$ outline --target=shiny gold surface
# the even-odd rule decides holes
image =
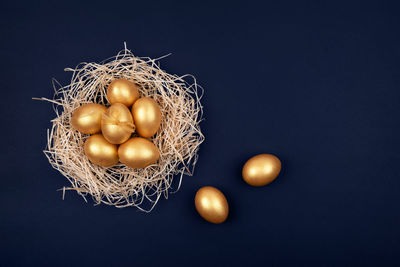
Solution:
[[[119,103],[114,103],[116,104],[111,105],[103,115],[101,122],[101,129],[103,135],[107,141],[113,144],[120,144],[128,140],[134,131],[134,127],[133,120],[131,113],[128,108],[124,105]]]
[[[158,130],[160,126],[161,122],[161,112],[159,107],[157,103],[154,99],[147,97],[138,99],[133,105],[132,108],[132,113],[136,127],[136,131],[139,135],[143,137],[148,138],[154,135]]]
[[[281,168],[281,161],[275,156],[271,154],[261,154],[253,157],[248,160],[245,164],[243,168],[242,173],[243,178],[249,185],[256,186],[263,186],[268,184],[272,182],[279,175]]]
[[[159,151],[157,147],[153,143],[148,140],[144,138],[138,137],[134,137],[119,146],[118,150],[118,154],[121,162],[128,166],[132,168],[143,168],[148,166],[156,162],[159,158]]]
[[[107,108],[99,104],[90,103],[92,104],[87,104],[80,107],[75,110],[72,115],[71,122],[72,126],[77,130],[85,134],[93,134],[101,131],[101,121],[102,115],[106,110]]]
[[[84,145],[84,150],[85,154],[91,162],[95,164],[100,166],[109,167],[118,163],[118,157],[117,146],[109,143],[101,134],[97,134],[89,137],[86,141]]]
[[[107,89],[107,96],[108,100],[111,104],[120,103],[128,107],[132,106],[132,105],[139,97],[139,93],[138,88],[135,83],[132,82],[125,79],[118,79],[113,81],[109,84],[109,85]]]
[[[196,209],[201,216],[202,217],[209,222],[217,224],[224,222],[227,218],[229,213],[229,206],[227,201],[224,195],[221,191],[214,187],[206,186],[199,189],[196,194],[195,199],[195,205]]]

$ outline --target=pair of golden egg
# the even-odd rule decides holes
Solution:
[[[263,186],[268,184],[275,180],[279,174],[281,169],[281,161],[275,156],[271,154],[259,154],[249,159],[242,168],[242,176],[246,183],[253,186]],[[195,197],[195,207],[198,212],[206,221],[217,224],[224,222],[227,218],[229,213],[229,205],[227,200],[223,193],[217,188],[209,186],[205,186],[198,190]]]
[[[156,101],[151,98],[147,97],[140,98],[138,88],[134,83],[124,79],[119,79],[111,82],[107,89],[107,97],[111,105],[109,108],[99,104],[87,104],[76,109],[72,115],[71,122],[72,126],[79,131],[86,134],[94,134],[86,140],[84,147],[85,154],[92,163],[102,166],[107,167],[117,164],[119,161],[132,168],[143,168],[156,162],[159,158],[159,152],[156,146],[150,141],[146,139],[154,135],[159,129],[161,122],[161,111]],[[131,137],[132,133],[136,131],[140,137]]]

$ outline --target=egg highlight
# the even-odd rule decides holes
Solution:
[[[275,156],[271,154],[260,154],[255,156],[254,156],[247,161],[244,166],[242,170],[242,174],[244,181],[250,185],[255,186],[263,186],[268,184],[275,180],[279,174],[281,170],[281,161]]]
[[[119,146],[118,151],[119,158],[121,162],[128,166],[132,168],[144,168],[154,163],[158,160],[160,156],[158,148],[150,141],[144,138],[138,137],[133,137],[126,142]]]
[[[89,137],[86,141],[84,145],[84,152],[87,157],[92,163],[105,167],[109,167],[114,165],[118,163],[118,157],[117,146],[110,143],[100,134],[96,134]]]
[[[133,105],[131,110],[136,128],[136,132],[141,136],[147,138],[153,136],[158,130],[160,126],[161,122],[161,112],[159,106],[155,100],[149,97],[145,97],[137,100]]]
[[[128,80],[124,79],[116,79],[110,83],[107,89],[107,97],[110,103],[111,104],[120,103],[128,107],[131,107],[135,101],[139,98],[139,92],[138,88],[136,84]]]
[[[101,128],[101,122],[102,116],[105,112],[107,108],[99,104],[91,103],[82,106],[76,109],[73,113],[71,119],[71,123],[72,127],[82,133],[87,134],[92,134],[100,132]]]
[[[101,126],[101,130],[103,135],[107,141],[113,144],[121,144],[129,139],[134,130],[133,118],[128,108],[124,105],[120,103],[115,103],[109,107],[102,117]]]
[[[215,224],[219,224],[223,222],[227,219],[229,212],[229,207],[228,202],[226,198],[222,192],[218,189],[210,186],[206,186],[199,189],[196,194],[195,199],[195,207],[197,211],[200,215],[203,218],[207,221]]]

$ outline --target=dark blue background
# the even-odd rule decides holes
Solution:
[[[203,266],[220,265],[311,266],[398,265],[400,244],[400,151],[400,30],[399,7],[382,1],[371,3],[363,1],[326,4],[290,0],[279,4],[243,2],[156,2],[144,1],[74,3],[2,2],[0,11],[1,33],[0,56],[1,90],[0,265],[73,266],[79,265],[132,266]],[[173,74],[194,74],[205,89],[203,101],[205,120],[201,126],[206,137],[194,177],[186,177],[179,192],[160,202],[151,214],[142,213],[133,208],[119,209],[103,205],[94,207],[92,202],[86,203],[75,193],[69,192],[63,202],[61,192],[55,190],[67,185],[68,181],[50,166],[42,152],[46,144],[46,131],[54,114],[50,104],[32,101],[31,97],[52,97],[51,78],[67,84],[71,75],[62,71],[83,61],[100,61],[122,50],[124,40],[135,55],[155,57],[173,53],[161,62],[162,68]],[[241,167],[250,156],[260,153],[274,153],[283,161],[283,171],[274,183],[262,188],[249,187],[241,180]],[[212,185],[221,189],[229,200],[231,211],[228,221],[221,225],[212,225],[202,220],[194,209],[194,194],[203,185]]]

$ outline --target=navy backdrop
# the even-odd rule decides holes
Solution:
[[[132,266],[205,266],[218,265],[327,266],[360,265],[387,266],[400,264],[398,254],[400,247],[400,171],[400,111],[400,22],[398,6],[382,1],[372,3],[363,1],[327,4],[291,0],[280,4],[225,1],[203,2],[103,1],[74,3],[3,1],[1,5],[0,81],[1,95],[0,265],[73,266],[79,265]],[[161,61],[162,68],[172,74],[194,74],[205,90],[203,101],[205,121],[200,125],[207,139],[201,147],[194,177],[185,177],[180,191],[159,203],[151,214],[142,213],[133,208],[119,209],[103,205],[95,206],[69,191],[63,201],[59,189],[68,184],[67,180],[50,166],[42,152],[46,144],[46,130],[55,114],[50,104],[31,100],[31,97],[52,97],[51,78],[55,78],[63,84],[69,83],[70,75],[62,70],[84,61],[99,61],[114,55],[123,48],[124,40],[135,55],[154,57],[173,54]],[[279,179],[264,188],[251,188],[241,180],[241,167],[248,158],[256,153],[273,153],[281,158],[283,166]],[[229,200],[231,211],[228,221],[221,225],[208,224],[194,210],[194,194],[203,185],[212,185],[221,189]]]

